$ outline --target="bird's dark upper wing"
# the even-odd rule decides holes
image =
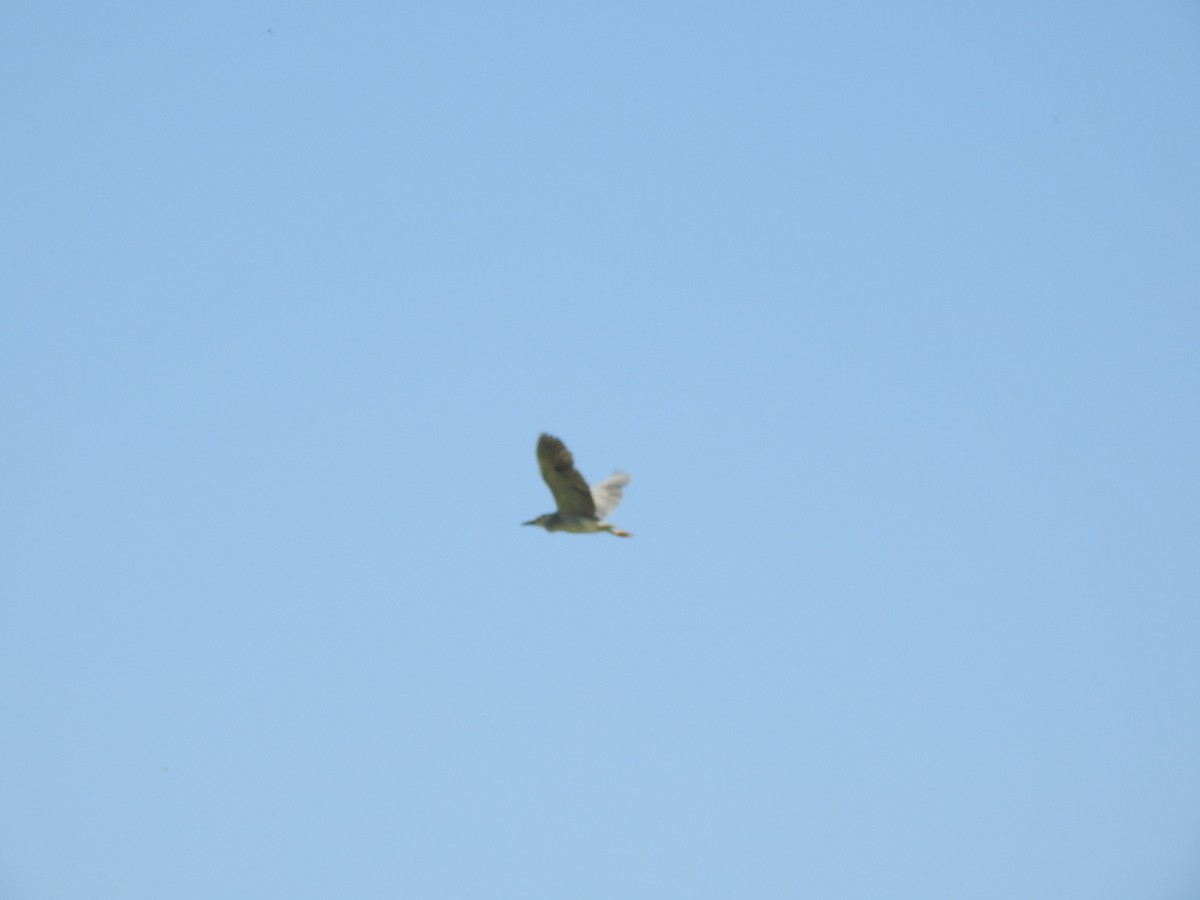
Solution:
[[[542,476],[554,497],[559,513],[595,516],[595,504],[590,490],[584,478],[574,467],[572,455],[560,439],[547,434],[541,434],[537,447],[537,456]]]

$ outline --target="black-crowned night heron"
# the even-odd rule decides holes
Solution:
[[[629,474],[618,472],[589,488],[583,476],[574,466],[572,454],[558,438],[542,433],[537,444],[537,457],[542,476],[555,499],[557,512],[542,515],[522,525],[538,525],[549,531],[564,531],[574,533],[593,533],[605,531],[620,537],[631,537],[630,533],[621,530],[602,520],[621,502],[623,487],[631,481]]]

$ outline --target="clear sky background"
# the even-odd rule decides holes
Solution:
[[[1193,900],[1200,889],[1200,9],[1196,3],[436,2],[404,3],[8,3],[0,28],[3,443],[0,669],[0,896],[14,900],[278,898],[740,898]],[[539,431],[560,434],[592,481],[622,467],[634,478],[613,520],[636,537],[554,535],[518,524],[553,508],[533,458]]]

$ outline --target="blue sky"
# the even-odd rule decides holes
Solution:
[[[19,4],[3,14],[2,314],[4,626],[0,631],[0,895],[16,898],[859,898],[1194,898],[1200,878],[1200,561],[1200,363],[1200,12],[1194,3],[607,3]],[[552,508],[532,454],[543,429],[566,439],[584,475],[634,474],[614,521],[637,537],[553,535],[517,524]]]

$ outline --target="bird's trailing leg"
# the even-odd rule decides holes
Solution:
[[[614,535],[620,537],[632,537],[632,534],[609,524],[606,524],[605,529]]]

